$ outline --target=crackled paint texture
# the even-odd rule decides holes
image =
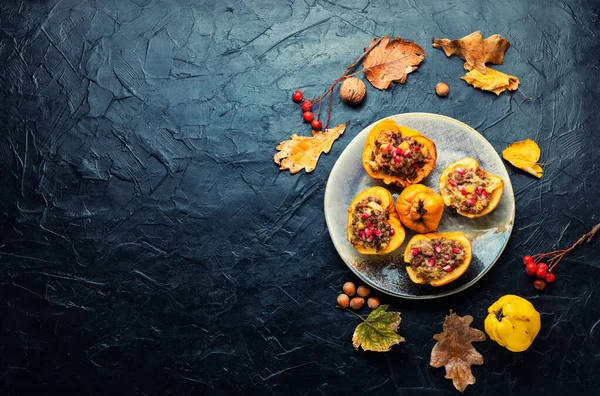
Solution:
[[[529,298],[542,314],[542,330],[529,352],[514,354],[489,341],[477,345],[486,362],[473,370],[478,382],[466,390],[475,394],[592,394],[600,387],[599,242],[578,249],[558,268],[556,285],[539,295],[522,272],[520,256],[567,246],[598,222],[599,77],[600,5],[595,0],[466,2],[461,0],[388,2],[383,0],[231,1],[151,0],[0,1],[0,171],[3,179],[0,194],[0,383],[4,393],[149,394],[420,394],[455,392],[443,371],[428,366],[433,340],[449,310],[475,316],[474,326],[482,329],[487,307],[503,294],[512,293]],[[329,172],[341,151],[362,128],[387,115],[417,111],[451,116],[476,128],[499,151],[513,141],[531,137],[540,144],[543,161],[551,162],[540,181],[509,167],[516,194],[517,214],[513,237],[499,262],[476,286],[455,296],[427,303],[380,297],[403,315],[400,331],[407,341],[386,354],[354,352],[350,339],[358,318],[335,308],[335,299],[345,281],[354,279],[332,246],[323,215],[323,193]],[[309,133],[289,95],[295,88],[316,97],[354,60],[373,37],[386,34],[412,39],[426,50],[425,62],[405,83],[382,93],[369,86],[366,101],[358,108],[345,107],[335,96],[332,123],[350,120],[348,129],[313,173],[292,175],[278,171],[272,160],[275,145],[293,133]],[[475,90],[460,80],[463,62],[430,47],[432,37],[458,38],[478,29],[507,36],[512,44],[499,70],[519,77],[530,102],[517,93],[497,96]],[[440,80],[450,85],[450,96],[440,100],[433,91]]]

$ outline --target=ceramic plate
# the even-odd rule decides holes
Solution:
[[[399,187],[387,186],[367,175],[361,163],[361,156],[368,133],[376,123],[371,124],[357,135],[340,156],[333,168],[326,187],[324,207],[328,230],[338,253],[351,270],[366,283],[379,290],[394,296],[412,299],[429,299],[442,297],[464,290],[477,282],[496,262],[507,244],[512,231],[515,212],[514,192],[507,171],[500,157],[488,141],[476,131],[464,123],[448,117],[424,113],[407,113],[387,117],[399,124],[416,130],[435,142],[438,155],[435,169],[422,183],[439,193],[439,179],[442,171],[450,164],[466,157],[472,157],[478,160],[481,168],[499,176],[504,180],[504,192],[500,204],[492,213],[477,219],[471,219],[458,215],[454,209],[446,207],[437,231],[461,231],[471,239],[473,251],[473,260],[467,271],[459,279],[440,287],[413,284],[408,278],[403,262],[402,256],[407,243],[415,233],[406,228],[406,240],[399,249],[387,255],[360,255],[346,239],[347,210],[352,200],[360,191],[373,186],[383,186],[392,192],[395,200],[401,191]]]

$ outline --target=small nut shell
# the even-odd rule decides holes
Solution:
[[[357,290],[357,294],[361,297],[366,297],[370,294],[371,290],[366,286],[361,286],[363,285],[359,286]]]
[[[449,93],[449,88],[447,84],[443,82],[441,82],[437,84],[435,88],[436,94],[441,97],[444,97],[448,95]]]
[[[345,309],[346,308],[347,308],[350,302],[350,301],[349,297],[345,294],[339,294],[337,298],[337,302],[340,307]]]
[[[340,88],[340,96],[343,101],[348,104],[357,105],[361,103],[364,99],[366,95],[366,87],[363,81],[357,78],[351,77],[353,78],[348,78],[343,81]]]
[[[356,292],[356,287],[354,283],[350,282],[346,282],[343,286],[343,290],[345,294],[349,296],[353,296]]]
[[[361,297],[354,297],[350,302],[350,307],[355,310],[358,310],[362,308],[365,302],[363,298]]]
[[[380,302],[378,298],[376,297],[370,297],[367,302],[369,308],[374,309],[378,308],[380,304]]]

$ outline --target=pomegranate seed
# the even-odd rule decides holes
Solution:
[[[447,265],[443,267],[443,270],[448,272],[452,271],[453,267],[451,265]]]
[[[536,276],[541,279],[543,279],[546,277],[547,273],[547,272],[546,268],[540,268],[538,264],[538,267],[536,271]]]
[[[457,186],[457,182],[453,179],[452,178],[449,182],[450,185],[455,187]]]
[[[432,267],[434,266],[436,262],[435,257],[434,259],[433,257],[428,259],[427,264],[428,266]]]
[[[365,231],[360,231],[359,233],[359,237],[362,239],[365,239],[366,238],[366,234]]]
[[[402,155],[406,158],[410,157],[411,153],[411,150],[406,150]]]
[[[533,262],[528,262],[526,265],[526,274],[530,276],[534,276],[536,272],[537,268],[537,265]]]
[[[372,232],[376,235],[375,236],[379,237],[383,234],[382,233],[379,229],[376,229]]]
[[[415,169],[418,169],[419,168],[418,164],[414,164],[411,166]]]
[[[442,248],[441,245],[437,244],[436,244],[434,248],[437,253],[441,253]]]
[[[484,190],[482,187],[477,187],[475,191],[477,195],[481,195]]]
[[[453,253],[457,254],[461,253],[461,249],[457,247],[454,247],[452,250]]]
[[[393,158],[397,157],[398,153],[399,148],[398,150],[398,148],[394,148],[391,153]]]
[[[469,206],[474,206],[476,204],[477,200],[475,197],[472,197],[468,199],[467,202]]]
[[[420,252],[421,251],[417,248],[413,248],[411,251],[411,255],[413,256],[417,256]]]
[[[373,225],[371,221],[369,220],[368,219],[365,223],[365,225],[367,228],[368,229],[373,229]]]
[[[399,157],[394,157],[394,161],[397,165],[398,164],[401,162],[401,158]]]
[[[443,256],[446,261],[449,261],[450,259],[451,258],[447,255],[445,255]]]
[[[368,228],[364,230],[367,237],[372,236],[373,232],[372,229]]]
[[[555,275],[552,273],[547,273],[546,277],[545,278],[546,283],[551,283],[555,282]]]
[[[538,279],[533,282],[533,284],[534,288],[540,291],[544,290],[545,286],[545,282],[543,280],[539,279]]]
[[[368,242],[372,242],[374,238],[372,234],[371,237],[370,235],[367,239]]]
[[[361,215],[361,219],[365,219],[369,217],[370,217],[370,213],[368,212],[363,212]]]
[[[390,144],[388,144],[386,147],[386,151],[391,151],[395,148]]]
[[[395,235],[395,231],[394,228],[390,228],[390,234],[391,236]]]
[[[465,169],[461,167],[458,167],[455,169],[458,174],[463,175],[467,172],[466,171]]]
[[[413,146],[413,149],[416,151],[420,151],[421,149],[421,147],[419,146]]]
[[[482,198],[484,199],[488,197],[488,193],[484,190],[481,194]]]
[[[301,106],[303,112],[311,111],[312,110],[312,106],[311,102],[306,101],[302,103]]]
[[[460,191],[463,196],[466,196],[468,194],[465,188],[462,188]]]

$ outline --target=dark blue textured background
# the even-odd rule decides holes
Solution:
[[[485,365],[472,369],[478,381],[466,394],[594,394],[600,385],[600,324],[598,243],[580,248],[558,267],[556,285],[538,295],[521,271],[520,256],[567,246],[598,222],[599,79],[600,4],[595,0],[466,2],[461,0],[391,2],[380,0],[217,1],[169,0],[13,0],[0,2],[0,303],[0,384],[4,394],[219,394],[426,394],[455,392],[441,370],[428,366],[434,335],[450,309],[475,316],[474,326],[482,329],[487,307],[503,294],[515,293],[529,298],[542,314],[542,330],[529,352],[514,354],[489,341],[476,345],[485,357]],[[430,302],[406,301],[380,296],[404,317],[399,330],[407,341],[386,354],[354,352],[350,339],[358,318],[335,308],[335,299],[345,281],[353,279],[330,242],[323,214],[323,192],[330,169],[341,151],[364,126],[391,114],[416,111],[445,114],[475,127],[499,151],[513,141],[531,137],[541,145],[542,161],[552,161],[540,181],[510,167],[517,203],[517,216],[512,240],[499,262],[477,285],[459,295]],[[293,175],[279,171],[272,161],[275,145],[293,133],[309,134],[289,96],[298,88],[311,98],[320,95],[374,37],[388,34],[413,40],[426,50],[426,60],[405,84],[380,93],[369,85],[366,103],[358,108],[345,107],[335,96],[332,124],[351,120],[347,130],[313,173]],[[486,36],[499,32],[512,43],[499,70],[517,76],[531,103],[518,94],[495,95],[475,90],[460,80],[463,61],[430,47],[432,37],[458,38],[478,29]],[[446,100],[434,95],[434,85],[445,80],[452,91]]]

